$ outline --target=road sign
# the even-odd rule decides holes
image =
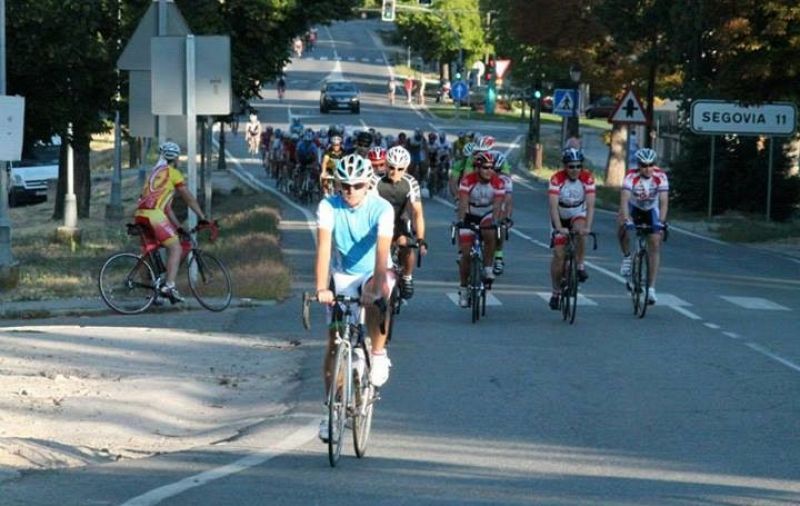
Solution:
[[[692,102],[691,113],[691,129],[694,133],[709,135],[724,134],[782,136],[790,136],[794,134],[797,124],[797,110],[795,104],[787,102],[763,104],[759,105],[712,100],[699,99]]]
[[[645,124],[648,122],[644,109],[638,97],[631,88],[618,103],[614,112],[609,118],[609,123]]]
[[[15,161],[20,160],[22,151],[24,122],[25,98],[18,96],[3,96],[0,96],[0,160],[7,161]]]
[[[510,59],[499,59],[495,61],[495,69],[497,76],[498,80],[502,79],[507,71],[510,65],[511,61]]]
[[[452,86],[451,90],[451,94],[452,98],[456,101],[460,101],[466,98],[468,94],[469,89],[467,84],[464,80],[460,80],[455,82]]]
[[[562,116],[572,116],[575,114],[577,105],[576,90],[572,89],[554,89],[553,113]]]

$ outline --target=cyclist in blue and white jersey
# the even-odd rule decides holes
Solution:
[[[318,242],[315,268],[317,295],[319,302],[329,307],[328,318],[330,324],[331,314],[330,306],[334,304],[335,294],[360,296],[361,302],[366,308],[366,321],[367,331],[371,339],[371,364],[370,381],[378,388],[388,380],[391,363],[385,350],[386,334],[381,332],[380,321],[385,317],[373,303],[379,299],[388,299],[395,283],[394,275],[391,269],[390,248],[394,231],[394,212],[391,204],[375,193],[369,191],[372,169],[369,161],[356,154],[349,154],[339,161],[335,170],[336,179],[340,188],[340,193],[323,199],[318,206]],[[324,375],[326,394],[330,386],[333,362],[335,329],[330,328],[324,364]],[[329,440],[327,410],[319,428],[319,437],[324,441]]]

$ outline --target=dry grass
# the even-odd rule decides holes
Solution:
[[[12,251],[20,266],[20,282],[17,288],[0,296],[0,300],[36,300],[70,297],[97,297],[97,274],[106,257],[118,251],[137,251],[138,240],[127,237],[122,223],[110,223],[105,220],[105,208],[109,199],[110,181],[94,182],[91,218],[78,220],[82,238],[80,244],[63,244],[55,241],[55,230],[63,223],[51,219],[54,199],[53,191],[45,203],[10,209],[10,215],[13,225]],[[215,194],[214,215],[222,217],[220,239],[214,244],[204,243],[201,236],[201,246],[219,257],[231,271],[235,296],[263,299],[283,298],[290,291],[291,273],[284,263],[279,243],[277,226],[279,219],[278,207],[264,195],[246,195],[236,192],[230,195]],[[126,213],[132,215],[139,187],[135,176],[123,180],[123,202]]]

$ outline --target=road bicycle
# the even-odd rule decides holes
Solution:
[[[99,272],[98,286],[102,300],[113,310],[122,314],[135,314],[142,313],[154,304],[160,304],[163,300],[160,290],[166,280],[166,267],[161,254],[161,246],[147,226],[139,224],[126,224],[128,235],[140,237],[141,247],[140,253],[122,252],[110,256],[104,263]],[[189,287],[193,295],[204,308],[213,311],[222,311],[228,307],[232,298],[232,285],[229,273],[222,261],[210,253],[200,249],[195,234],[200,231],[210,230],[210,242],[216,240],[218,229],[216,223],[199,225],[186,234],[182,234],[181,241],[184,254],[181,264],[186,266]]]
[[[563,320],[573,324],[575,320],[576,315],[579,285],[577,270],[577,260],[575,256],[575,242],[577,234],[574,230],[570,230],[565,247],[564,259],[562,271],[562,278],[560,288],[560,297],[559,302]],[[593,239],[593,250],[597,250],[597,241],[595,233],[591,233],[587,235]]]
[[[401,297],[399,283],[402,278],[403,267],[400,262],[400,251],[406,249],[419,250],[419,245],[414,237],[410,233],[407,237],[408,241],[406,245],[402,245],[392,244],[390,254],[392,262],[392,268],[398,281],[393,288],[388,301],[389,312],[391,316],[389,320],[387,334],[387,344],[391,341],[393,334],[393,329],[396,316],[400,314],[401,308],[408,302]],[[417,268],[420,268],[422,263],[422,257],[417,250]],[[410,222],[406,222],[410,230]]]
[[[371,344],[365,328],[365,310],[358,297],[336,295],[332,311],[332,325],[335,330],[334,342],[335,353],[330,386],[326,402],[328,410],[328,456],[331,467],[335,467],[341,455],[344,439],[345,424],[347,419],[351,419],[355,454],[359,459],[365,456],[369,439],[375,403],[380,399],[379,390],[370,382],[371,358]],[[319,299],[307,293],[303,293],[302,319],[305,329],[310,331],[310,304]],[[375,302],[382,315],[387,311],[386,302],[381,299]],[[385,330],[385,319],[381,324],[381,330]]]
[[[649,235],[658,231],[650,225],[641,224],[635,225],[636,237],[632,258],[631,271],[625,285],[631,294],[634,315],[640,318],[644,318],[649,304],[646,297],[650,287],[649,256],[647,244]],[[663,241],[667,241],[668,231],[666,225],[663,230]]]
[[[450,161],[449,154],[437,154],[435,157],[435,164],[430,168],[428,176],[429,178],[429,188],[432,196],[437,195],[443,198],[447,197],[449,193],[448,183],[449,179]]]
[[[486,314],[486,291],[491,288],[491,281],[485,280],[483,275],[484,261],[482,230],[494,230],[499,240],[504,229],[507,240],[507,228],[496,225],[479,225],[471,223],[453,223],[451,227],[451,243],[456,244],[457,232],[463,229],[473,231],[473,237],[469,255],[470,261],[470,271],[468,281],[468,288],[471,311],[471,322],[475,323]]]

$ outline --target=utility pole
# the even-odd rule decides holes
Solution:
[[[105,219],[112,221],[117,221],[123,218],[122,192],[121,188],[122,184],[121,165],[121,143],[120,102],[119,69],[117,68],[115,72],[117,80],[117,88],[115,98],[115,115],[113,172],[111,184],[110,201],[106,208]],[[117,27],[119,28],[121,24],[121,0],[117,0]],[[121,42],[118,38],[117,43],[117,49],[120,50]]]
[[[5,289],[16,287],[19,280],[18,264],[14,259],[11,247],[12,228],[8,213],[8,173],[6,161],[0,161],[0,288]],[[5,0],[0,0],[0,96],[6,96],[6,37]]]

